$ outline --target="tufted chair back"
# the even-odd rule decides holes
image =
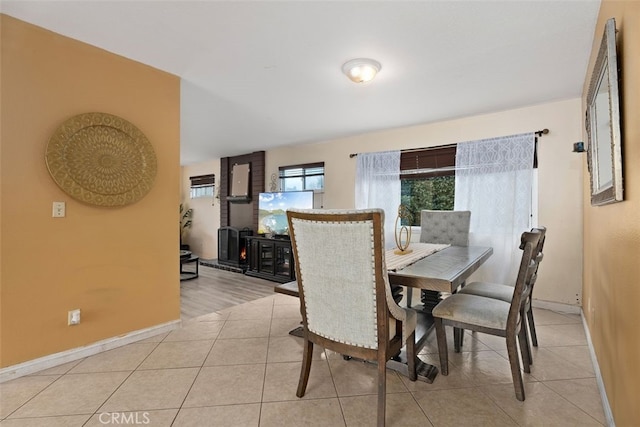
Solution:
[[[421,229],[420,242],[426,243],[449,244],[453,246],[468,246],[469,238],[470,219],[471,211],[453,211],[421,210]]]

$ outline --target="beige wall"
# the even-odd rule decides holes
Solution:
[[[180,192],[179,142],[180,78],[0,14],[1,23],[0,198],[0,311],[0,367],[5,367],[180,318],[179,304],[178,241],[176,230]],[[93,111],[110,113],[127,119],[146,135],[156,151],[158,171],[152,190],[140,202],[121,208],[105,208],[87,205],[72,199],[55,184],[46,168],[44,154],[49,137],[62,122],[75,115]],[[79,326],[67,327],[67,311],[77,308],[82,309],[82,322]],[[66,201],[66,218],[52,218],[52,201]]]
[[[190,182],[189,177],[194,176],[215,173],[216,186],[214,194],[218,194],[220,182],[220,159],[215,160],[182,167],[182,202],[189,207],[194,209],[192,221],[192,226],[189,230],[183,242],[190,245],[190,250],[204,259],[213,259],[217,258],[217,231],[220,225],[220,203],[219,199],[205,198],[189,199]]]
[[[621,91],[623,116],[624,202],[592,208],[589,199],[589,177],[586,167],[586,157],[583,162],[584,176],[584,312],[616,425],[621,426],[639,425],[640,419],[640,373],[637,366],[640,360],[640,270],[640,134],[640,23],[640,2],[603,0],[598,18],[591,57],[590,70],[593,65],[601,40],[606,19],[615,17],[618,30],[618,51],[621,61]],[[583,102],[586,97],[590,78],[587,74],[583,92]]]
[[[325,161],[325,185],[324,208],[354,208],[354,195],[356,159],[348,157],[350,153],[366,152],[425,147],[505,135],[534,131],[544,128],[550,129],[550,133],[539,140],[539,224],[547,226],[549,230],[545,251],[545,260],[536,288],[536,299],[580,306],[582,290],[582,166],[583,156],[572,152],[572,143],[582,140],[581,127],[581,102],[578,98],[559,102],[449,121],[372,133],[320,143],[285,147],[266,152],[266,177],[277,171],[279,166],[320,161]]]

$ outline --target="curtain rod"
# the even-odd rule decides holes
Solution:
[[[544,129],[533,132],[536,136],[537,137],[541,137],[549,133],[549,129],[548,128],[544,128]],[[353,154],[349,154],[350,159],[351,158],[359,156],[358,155],[358,153],[351,153]],[[412,149],[415,150],[423,150],[421,149]],[[410,150],[401,150],[404,151],[412,151]],[[452,145],[456,145],[454,144],[449,144]]]

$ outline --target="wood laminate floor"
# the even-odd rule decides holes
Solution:
[[[180,282],[181,298],[181,320],[187,320],[251,301],[274,294],[274,287],[277,283],[258,278],[247,276],[243,274],[200,265],[198,278]]]

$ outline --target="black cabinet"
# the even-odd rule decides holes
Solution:
[[[295,280],[295,269],[291,241],[287,239],[277,239],[253,236],[247,237],[248,255],[248,267],[245,273],[250,276],[258,277],[281,283],[285,283]]]

